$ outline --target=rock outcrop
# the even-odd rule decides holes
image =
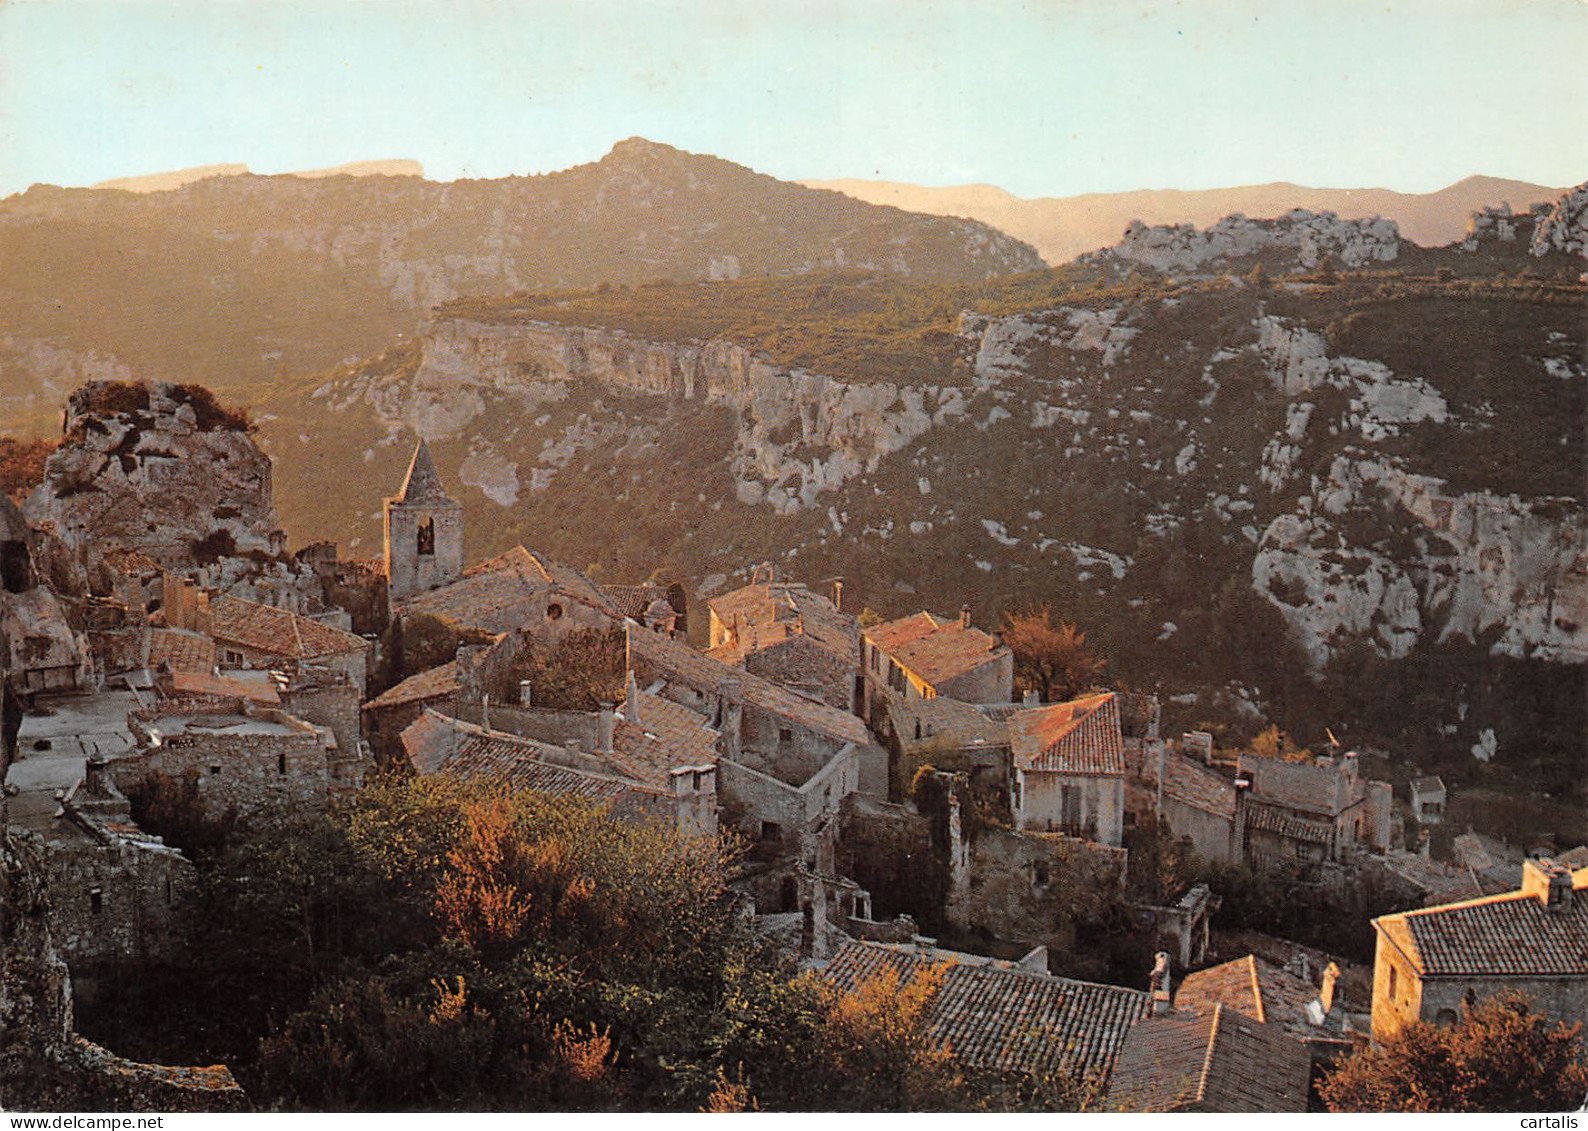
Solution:
[[[206,390],[161,383],[146,385],[99,381],[84,386],[69,398],[61,445],[46,461],[45,479],[25,501],[29,522],[50,531],[92,571],[108,552],[118,549],[140,551],[167,569],[187,571],[236,555],[272,555],[276,522],[272,498],[270,461],[258,448],[243,421],[220,409]]]
[[[1146,265],[1162,272],[1203,272],[1246,259],[1278,253],[1292,259],[1301,268],[1313,268],[1329,255],[1348,268],[1396,260],[1401,243],[1396,223],[1385,219],[1341,220],[1333,213],[1296,209],[1272,220],[1252,220],[1239,214],[1226,217],[1202,232],[1193,225],[1148,226],[1136,220],[1128,227],[1119,246],[1097,254]]]
[[[1537,218],[1530,246],[1531,254],[1541,257],[1555,251],[1588,258],[1588,181],[1566,193]]]

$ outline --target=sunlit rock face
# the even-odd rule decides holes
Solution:
[[[1233,261],[1276,252],[1292,257],[1301,268],[1314,268],[1328,255],[1349,268],[1397,259],[1401,240],[1396,222],[1382,219],[1341,220],[1333,213],[1295,209],[1273,220],[1253,220],[1239,214],[1226,217],[1202,232],[1193,225],[1148,226],[1137,220],[1128,227],[1120,244],[1104,254],[1149,266],[1161,272],[1197,272]]]
[[[1588,257],[1588,183],[1584,183],[1564,194],[1549,210],[1542,213],[1535,224],[1530,249],[1534,256],[1543,256],[1555,251]]]
[[[31,523],[52,533],[92,571],[107,553],[117,549],[141,551],[169,570],[186,570],[229,556],[272,553],[271,532],[276,529],[270,463],[241,422],[223,415],[211,401],[196,400],[183,387],[159,382],[147,386],[94,381],[78,390],[68,401],[61,445],[47,460],[44,480],[26,500],[25,511]]]

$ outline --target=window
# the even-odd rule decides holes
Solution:
[[[419,522],[416,534],[416,549],[419,556],[433,556],[435,552],[435,540],[434,517],[427,516]]]
[[[792,731],[788,728],[780,728],[778,734],[780,744],[786,744],[792,742]]]
[[[220,763],[211,763],[208,768],[210,775],[217,776],[221,774],[222,768]]]
[[[287,772],[287,762],[285,752],[279,752],[277,760],[278,775],[285,776]]]
[[[98,915],[102,913],[103,909],[103,895],[101,887],[91,888],[89,893],[91,914]]]
[[[229,666],[240,666],[244,663],[244,658],[241,652],[236,650],[228,649],[224,651],[224,661]]]
[[[558,603],[553,602],[546,607],[546,616],[548,620],[555,621],[560,620],[564,613],[562,606]]]
[[[1398,996],[1398,971],[1396,967],[1392,965],[1389,967],[1388,982],[1388,996],[1393,1002]]]

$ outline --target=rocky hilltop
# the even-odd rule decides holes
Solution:
[[[99,381],[83,386],[67,402],[62,443],[46,462],[45,479],[26,500],[28,522],[51,533],[92,572],[108,554],[121,549],[146,555],[163,568],[185,571],[234,554],[270,555],[279,539],[273,503],[271,463],[248,434],[246,420],[221,408],[206,389],[165,383],[146,385]]]
[[[1138,220],[1129,225],[1120,244],[1097,255],[1149,266],[1160,272],[1199,272],[1275,255],[1303,269],[1315,268],[1326,256],[1352,268],[1397,259],[1401,242],[1396,224],[1382,219],[1342,220],[1331,212],[1316,213],[1296,208],[1273,220],[1251,220],[1240,214],[1225,217],[1201,233],[1192,225],[1148,226]]]
[[[42,429],[78,379],[97,376],[206,382],[227,393],[368,354],[399,335],[414,332],[433,305],[455,298],[680,279],[727,280],[857,267],[925,281],[979,281],[1044,266],[1033,249],[977,221],[910,214],[762,176],[738,165],[635,138],[620,143],[601,161],[544,176],[436,183],[413,176],[207,175],[167,191],[139,193],[39,186],[0,202],[0,315],[0,413]]]

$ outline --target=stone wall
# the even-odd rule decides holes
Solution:
[[[332,792],[331,760],[336,756],[314,728],[279,712],[259,712],[282,726],[280,732],[249,734],[191,732],[162,737],[157,745],[149,745],[144,723],[144,745],[136,753],[113,761],[110,768],[117,787],[128,794],[146,788],[153,779],[193,782],[196,802],[205,817],[219,821],[231,814],[244,824],[267,823],[302,814],[326,811]]]
[[[1010,703],[1013,698],[1013,681],[1014,659],[1012,651],[1005,650],[972,670],[936,684],[937,695],[971,703]]]
[[[767,680],[811,696],[839,710],[853,712],[856,707],[855,679],[859,672],[858,662],[839,655],[802,635],[794,635],[767,648],[749,652],[742,663],[746,670]]]
[[[1123,778],[1092,775],[1069,775],[1026,770],[1020,772],[1021,793],[1018,815],[1020,827],[1034,830],[1059,830],[1082,836],[1078,829],[1086,829],[1085,838],[1117,848],[1122,842],[1125,786]],[[1077,830],[1065,827],[1062,800],[1066,789],[1074,791],[1078,798]]]
[[[192,864],[175,849],[138,835],[114,836],[103,844],[86,835],[52,845],[43,857],[49,892],[49,928],[63,957],[70,962],[158,957],[176,944],[176,907],[197,881]]]

